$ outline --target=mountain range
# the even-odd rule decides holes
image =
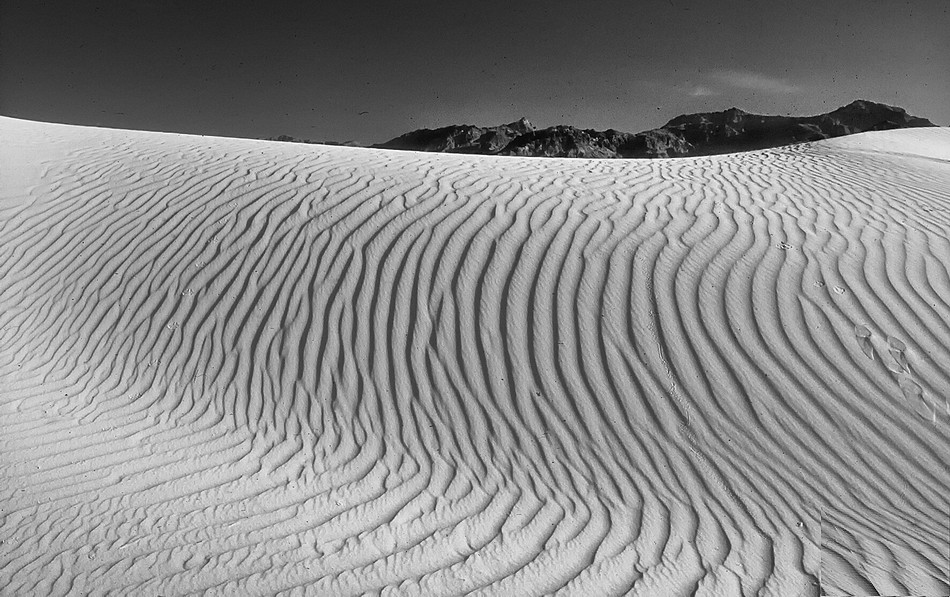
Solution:
[[[538,129],[525,118],[499,126],[455,125],[432,129],[422,128],[370,147],[384,149],[517,156],[597,158],[653,158],[710,155],[756,150],[830,138],[868,131],[938,126],[926,119],[910,115],[902,108],[864,100],[857,100],[847,105],[827,113],[811,116],[777,116],[753,114],[734,107],[723,111],[680,115],[658,128],[634,134],[611,129],[600,131],[561,125]],[[271,140],[311,142],[282,135]]]

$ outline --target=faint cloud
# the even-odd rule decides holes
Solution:
[[[719,95],[719,93],[708,87],[700,85],[693,88],[690,92],[690,96],[695,97],[707,97]]]
[[[785,79],[772,77],[751,71],[743,70],[716,70],[710,76],[717,81],[737,88],[769,93],[784,94],[799,92],[799,87],[791,84]]]

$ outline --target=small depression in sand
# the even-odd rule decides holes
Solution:
[[[0,591],[4,595],[946,595],[950,590],[950,442],[950,130],[903,129],[743,154],[651,161],[605,161],[442,155],[87,128],[0,118]]]

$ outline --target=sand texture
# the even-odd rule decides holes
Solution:
[[[932,595],[950,594],[950,438],[950,129],[919,129],[871,133],[778,149],[701,158],[617,161],[442,155],[87,128],[0,118],[0,595],[42,595]]]

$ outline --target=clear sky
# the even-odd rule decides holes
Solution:
[[[950,0],[757,0],[426,1],[398,0],[359,1],[123,0],[100,2],[81,0],[0,0],[0,113],[23,118],[114,127],[247,137],[288,135],[319,140],[377,142],[416,128],[458,124],[500,124],[525,116],[541,127],[562,123],[589,128],[638,131],[659,126],[679,114],[737,107],[757,113],[815,115],[860,98],[895,104],[944,126],[950,122]]]

